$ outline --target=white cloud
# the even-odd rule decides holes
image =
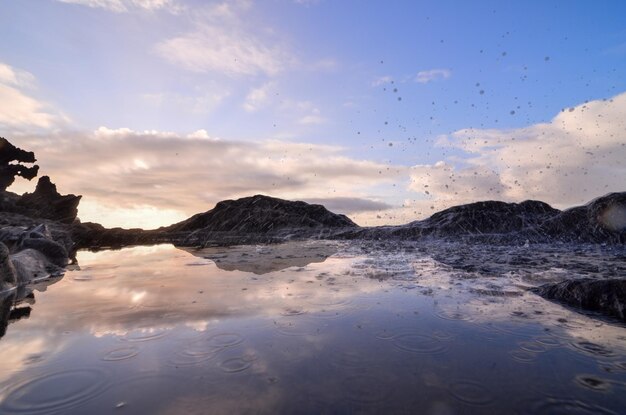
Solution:
[[[12,67],[6,64],[0,63],[0,83],[7,85],[18,87],[32,87],[35,82],[35,77],[30,73],[26,71],[20,70]]]
[[[264,107],[268,104],[272,97],[271,96],[272,92],[276,87],[276,82],[267,82],[259,87],[251,89],[247,95],[244,102],[243,107],[246,111],[250,112],[254,112]]]
[[[422,192],[429,189],[434,200],[445,200],[449,204],[486,198],[520,201],[526,199],[540,199],[561,208],[584,203],[596,197],[612,191],[624,191],[624,179],[626,175],[626,92],[608,100],[597,100],[566,109],[549,122],[536,124],[523,128],[506,130],[488,129],[464,129],[439,139],[439,145],[463,150],[469,155],[463,162],[466,168],[456,168],[448,163],[439,163],[433,166],[415,166],[412,170],[412,190]]]
[[[306,6],[316,5],[316,4],[320,3],[321,0],[293,0],[294,3]]]
[[[114,129],[102,127],[93,133],[85,134],[68,133],[20,138],[20,147],[34,151],[41,167],[40,173],[49,175],[58,186],[60,192],[85,195],[78,214],[82,220],[102,221],[107,226],[138,226],[137,218],[141,218],[142,226],[168,225],[174,217],[179,218],[210,209],[217,201],[260,193],[291,199],[352,198],[365,199],[374,186],[392,183],[408,172],[405,168],[351,158],[345,155],[340,147],[272,140],[256,142],[211,139],[209,133],[202,130],[186,135],[148,130],[140,132],[125,128]],[[18,192],[27,190],[32,184],[21,181],[11,189]],[[161,210],[167,214],[159,216]]]
[[[504,194],[506,189],[500,180],[499,174],[485,166],[481,165],[458,169],[450,164],[440,161],[433,165],[416,165],[411,168],[411,179],[410,190],[427,195],[435,195],[439,201],[451,201],[457,203],[488,199],[499,198]]]
[[[324,58],[312,63],[305,68],[316,71],[331,71],[335,70],[340,66],[336,59],[329,58]]]
[[[227,98],[231,95],[230,90],[223,86],[219,86],[214,84],[210,84],[201,87],[197,87],[193,94],[189,95],[184,95],[179,93],[163,92],[142,94],[142,98],[152,106],[161,107],[172,107],[181,112],[181,110],[195,114],[206,114],[211,112],[215,109]]]
[[[415,81],[419,83],[427,83],[438,80],[447,79],[451,77],[452,73],[449,69],[432,69],[418,72],[416,76]]]
[[[178,3],[173,0],[56,0],[63,3],[67,3],[80,5],[92,8],[99,8],[118,13],[128,12],[132,10],[146,10],[150,11],[163,10],[167,10],[174,13],[180,11],[182,7]]]
[[[326,119],[319,115],[319,111],[317,110],[316,110],[317,112],[305,116],[299,119],[299,123],[301,124],[308,125],[313,125],[322,124],[326,122]]]
[[[220,139],[217,137],[210,136],[206,130],[205,129],[201,129],[187,135],[187,138],[194,139],[216,140]]]
[[[389,83],[393,81],[393,78],[390,76],[381,76],[372,81],[371,85],[375,87],[378,86]]]
[[[210,72],[217,72],[232,76],[265,74],[270,76],[275,75],[290,65],[292,58],[277,44],[268,45],[255,35],[227,19],[227,22],[204,22],[196,25],[195,30],[177,37],[166,40],[156,45],[156,53],[163,58],[188,70],[201,73]]]
[[[28,72],[14,68],[6,64],[0,63],[0,128],[7,130],[9,132],[18,132],[35,129],[49,129],[64,121],[66,117],[56,113],[45,103],[31,96],[32,91],[26,92],[25,89],[34,89],[35,77]]]

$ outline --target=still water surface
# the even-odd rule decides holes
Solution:
[[[116,251],[78,252],[77,262],[61,280],[48,281],[6,296],[1,314],[8,325],[0,346],[0,413],[92,414],[117,413],[165,414],[186,413],[355,413],[381,412],[439,414],[498,413],[626,413],[626,328],[618,323],[591,318],[546,301],[526,291],[529,286],[562,278],[573,271],[549,264],[538,270],[523,262],[512,270],[475,272],[456,265],[450,252],[438,258],[419,249],[394,249],[323,242],[275,245],[182,250],[169,245],[128,248]],[[612,273],[624,258],[600,256],[594,269]]]

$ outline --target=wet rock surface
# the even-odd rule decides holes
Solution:
[[[1,281],[10,286],[27,284],[34,280],[59,275],[63,273],[64,268],[70,260],[68,250],[62,241],[56,241],[45,223],[31,228],[18,227],[2,228],[0,232],[0,271],[2,275]]]
[[[581,279],[577,280],[568,280],[557,283],[546,284],[532,289],[533,292],[546,299],[553,300],[581,310],[598,312],[608,316],[611,316],[626,322],[626,279]]]

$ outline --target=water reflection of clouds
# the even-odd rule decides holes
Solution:
[[[157,327],[170,329],[178,325],[184,325],[204,328],[223,319],[251,316],[280,316],[288,310],[298,309],[306,299],[306,312],[314,312],[330,305],[315,306],[329,299],[339,300],[356,294],[377,291],[380,285],[374,282],[355,284],[351,281],[333,281],[329,284],[323,279],[315,278],[321,274],[332,275],[342,269],[350,269],[351,258],[331,258],[325,263],[326,258],[322,253],[332,254],[337,248],[325,244],[308,245],[305,254],[289,258],[299,247],[291,244],[285,247],[274,247],[264,251],[265,256],[258,258],[263,264],[255,268],[269,271],[262,276],[241,271],[223,271],[210,262],[200,266],[188,266],[196,257],[167,245],[129,248],[117,251],[88,252],[84,251],[78,253],[79,270],[68,272],[64,278],[38,307],[39,318],[32,322],[47,330],[54,326],[56,333],[88,329],[93,335],[102,336],[108,334],[122,335],[131,331],[144,331]],[[245,252],[245,248],[233,248],[238,256]],[[273,260],[277,255],[282,261],[278,264]],[[285,267],[290,261],[296,262],[295,266]],[[305,267],[309,263],[316,263],[314,267]],[[51,317],[65,314],[62,319]],[[69,304],[72,311],[66,312]]]
[[[429,409],[437,402],[456,412],[465,401],[496,402],[503,387],[516,388],[520,385],[496,382],[496,377],[481,372],[487,363],[500,362],[505,371],[524,372],[516,364],[526,364],[545,377],[547,369],[539,363],[548,356],[564,363],[576,359],[586,365],[595,352],[614,351],[617,357],[624,355],[617,326],[604,325],[525,292],[514,272],[500,278],[472,271],[468,273],[434,259],[425,252],[388,249],[382,250],[345,247],[324,261],[280,269],[261,275],[236,270],[224,271],[208,261],[198,265],[198,258],[167,245],[108,252],[79,254],[80,271],[70,272],[48,292],[39,295],[32,318],[18,323],[0,343],[0,352],[12,353],[22,339],[27,347],[6,364],[24,373],[10,372],[2,379],[12,381],[0,398],[0,408],[28,392],[18,386],[26,378],[46,385],[46,371],[58,371],[68,362],[77,367],[103,360],[107,370],[107,391],[80,408],[86,412],[107,410],[120,401],[149,412],[170,413],[204,413],[208,407],[214,413],[257,411],[269,413],[307,408],[310,413],[330,406],[354,412],[399,408],[408,402]],[[48,352],[44,366],[27,366],[31,356]],[[417,396],[411,387],[393,389],[389,384],[413,385],[421,391]],[[577,371],[575,363],[564,376]],[[239,256],[246,248],[234,248]],[[111,277],[109,265],[117,265]],[[159,400],[150,398],[159,390]],[[495,295],[511,291],[516,295]]]

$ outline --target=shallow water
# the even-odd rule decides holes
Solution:
[[[77,262],[61,280],[42,282],[5,298],[2,316],[9,324],[0,344],[0,413],[292,413],[348,413],[381,412],[441,414],[496,413],[623,413],[626,406],[626,328],[621,324],[581,314],[539,298],[525,289],[539,284],[579,276],[600,278],[621,275],[626,266],[623,248],[551,246],[508,248],[467,246],[458,244],[386,246],[372,243],[307,242],[281,245],[179,250],[169,245],[128,248],[117,251],[79,252]]]

